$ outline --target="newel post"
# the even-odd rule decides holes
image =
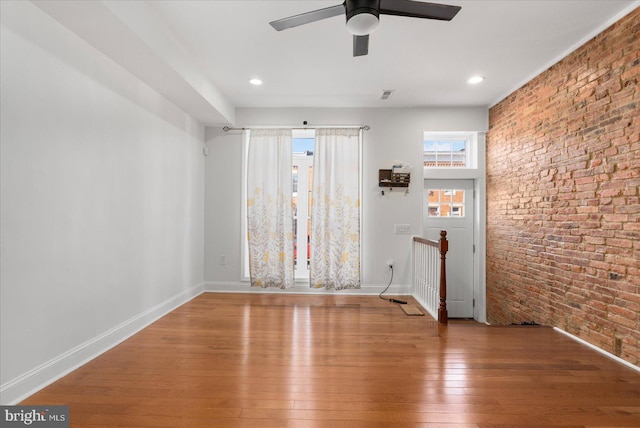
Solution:
[[[441,230],[440,235],[439,246],[441,266],[440,273],[440,299],[438,311],[438,322],[442,324],[448,324],[448,313],[446,303],[446,291],[447,287],[446,276],[446,254],[448,250],[448,241],[446,237],[447,233],[445,230]]]

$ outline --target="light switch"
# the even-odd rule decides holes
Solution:
[[[395,224],[394,227],[395,234],[410,234],[411,232],[410,224]]]

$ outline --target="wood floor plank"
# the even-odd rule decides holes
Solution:
[[[130,339],[25,400],[22,404],[70,405],[71,427],[350,427],[445,427],[554,426],[575,427],[598,426],[640,427],[640,374],[546,327],[491,327],[454,319],[444,328],[429,317],[409,317],[397,306],[372,296],[248,294],[205,293],[164,317]]]

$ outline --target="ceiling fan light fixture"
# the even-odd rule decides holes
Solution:
[[[343,3],[307,12],[270,22],[271,26],[278,31],[303,25],[344,14],[346,19],[346,27],[353,36],[353,57],[368,55],[369,35],[378,28],[380,15],[392,15],[396,16],[449,21],[461,10],[460,6],[432,3],[422,0],[344,0]]]
[[[378,16],[372,13],[366,12],[362,12],[354,15],[348,18],[346,26],[349,32],[354,35],[361,36],[370,34],[377,29],[379,24],[379,20]]]

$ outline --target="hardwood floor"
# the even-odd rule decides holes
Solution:
[[[408,316],[396,306],[373,296],[248,294],[225,294],[205,293],[163,318],[120,345],[27,399],[22,404],[70,405],[71,427],[391,427],[600,426],[640,426],[640,374],[546,327],[490,327],[469,322],[451,321],[448,327],[441,327],[430,317]]]

